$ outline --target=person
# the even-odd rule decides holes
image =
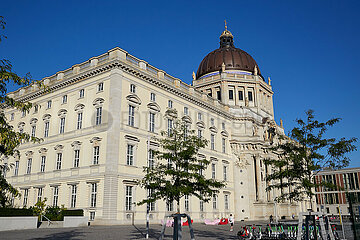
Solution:
[[[270,218],[270,223],[274,222],[273,221],[273,216],[271,214],[270,216],[269,220]]]
[[[233,218],[232,214],[230,214],[229,221],[231,228],[230,226],[230,231],[233,231],[234,222],[234,218]]]

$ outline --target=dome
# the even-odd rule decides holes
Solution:
[[[233,40],[233,36],[230,31],[228,31],[225,25],[225,31],[221,34],[220,39],[220,48],[217,49],[209,53],[201,62],[197,71],[196,78],[198,79],[203,76],[207,74],[212,72],[221,71],[223,63],[225,64],[225,70],[240,70],[250,72],[254,74],[256,66],[257,70],[257,74],[261,75],[259,68],[255,60],[246,52],[240,49],[234,47]]]

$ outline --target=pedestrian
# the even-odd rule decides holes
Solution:
[[[234,218],[233,218],[232,214],[230,214],[229,221],[231,228],[230,226],[230,231],[233,231],[234,222]]]

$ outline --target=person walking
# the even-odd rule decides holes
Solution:
[[[233,231],[234,222],[234,218],[233,218],[232,214],[230,214],[229,221],[231,228],[230,226],[230,231]]]

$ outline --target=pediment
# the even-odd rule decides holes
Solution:
[[[221,131],[221,135],[225,137],[228,137],[228,132],[226,130],[222,130],[224,131]]]
[[[154,111],[159,112],[161,111],[160,107],[157,103],[151,102],[146,106],[149,108],[149,109]]]
[[[135,94],[131,94],[126,97],[126,98],[129,102],[139,105],[141,105],[141,101],[139,97]]]
[[[218,132],[218,130],[215,126],[211,126],[209,129],[211,132],[216,133]]]
[[[205,127],[205,123],[202,121],[198,121],[196,124],[198,128],[200,128],[204,129]]]
[[[171,109],[167,109],[165,113],[165,117],[172,118],[177,118],[177,110],[172,108]]]
[[[186,115],[182,117],[182,120],[187,123],[190,124],[192,123],[192,119],[187,115]]]

